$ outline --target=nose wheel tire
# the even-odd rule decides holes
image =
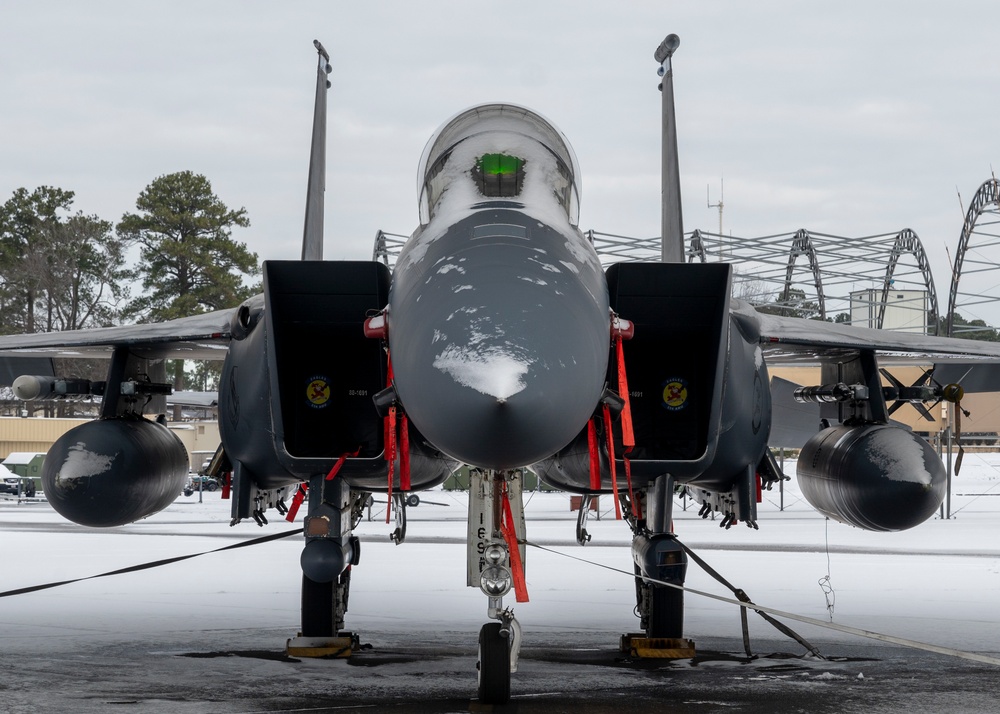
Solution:
[[[508,638],[501,634],[501,624],[497,622],[485,624],[481,629],[479,638],[478,677],[478,697],[480,702],[491,704],[503,704],[510,700],[510,647]]]

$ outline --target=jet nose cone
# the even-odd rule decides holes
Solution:
[[[403,324],[395,332],[398,348],[392,348],[395,390],[414,427],[440,451],[467,464],[485,469],[509,469],[529,465],[550,456],[570,442],[584,427],[598,405],[606,378],[608,355],[607,310],[594,309],[582,320],[532,321],[495,310],[488,321],[457,324],[458,317],[439,319],[440,328],[424,329],[424,333],[447,335],[438,341],[409,339],[409,325]]]
[[[512,328],[488,334],[470,329],[471,339],[430,346],[425,352],[415,349],[393,351],[396,391],[413,425],[440,451],[469,465],[490,469],[509,469],[529,465],[550,456],[570,442],[581,430],[595,410],[603,390],[607,367],[607,323],[597,315],[593,320],[547,326],[525,325],[518,336]]]
[[[557,229],[510,209],[475,212],[438,232],[429,227],[414,239],[403,269],[397,265],[388,311],[388,337],[395,391],[414,428],[437,449],[472,466],[490,469],[508,469],[528,465],[556,453],[580,432],[598,404],[606,377],[609,347],[609,311],[606,281],[594,248],[571,228]]]
[[[457,384],[503,403],[509,398],[523,391],[526,386],[525,380],[535,360],[518,354],[514,349],[485,348],[451,344],[432,361],[432,366],[444,375],[449,376]]]
[[[465,463],[489,469],[509,469],[528,465],[551,455],[575,437],[592,413],[598,396],[593,388],[583,388],[579,381],[566,374],[547,375],[546,383],[538,388],[525,387],[509,394],[492,394],[453,382],[442,402],[448,407],[431,415],[423,414],[414,418],[425,436],[441,450]]]

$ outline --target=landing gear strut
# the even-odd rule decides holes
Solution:
[[[632,554],[635,566],[637,609],[645,636],[626,636],[645,653],[639,656],[672,657],[668,652],[689,651],[693,654],[693,643],[683,639],[684,609],[684,585],[688,557],[672,532],[673,479],[668,476],[661,476],[652,483],[641,497],[645,520],[631,519],[633,530]],[[637,649],[634,644],[629,647],[634,653]]]
[[[302,570],[301,631],[298,637],[288,641],[288,651],[296,656],[347,656],[355,647],[357,639],[352,633],[342,632],[347,610],[352,566],[360,560],[360,541],[351,534],[356,520],[360,520],[367,494],[351,492],[343,478],[327,481],[323,475],[311,478],[309,492],[309,513],[304,522],[305,545],[301,559]]]
[[[468,576],[467,585],[479,587],[488,596],[488,617],[499,621],[485,624],[480,631],[477,667],[479,701],[489,704],[503,704],[510,700],[510,673],[516,672],[521,639],[521,629],[510,608],[503,608],[502,599],[512,588],[516,563],[524,564],[523,546],[512,541],[523,541],[524,527],[520,472],[485,472],[473,469],[470,473]],[[515,545],[518,553],[511,553],[510,542]]]

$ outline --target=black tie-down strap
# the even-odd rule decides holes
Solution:
[[[83,581],[140,571],[162,566],[209,554],[256,545],[303,533],[303,528],[291,530],[245,541],[204,552],[180,556],[149,562],[99,574],[85,577],[31,586],[0,592],[0,598],[24,594],[48,589]]]
[[[687,555],[693,560],[707,573],[730,590],[740,602],[745,603],[766,621],[786,636],[795,640],[808,650],[810,654],[820,659],[826,659],[819,653],[818,649],[784,624],[762,611],[752,608],[753,602],[743,590],[735,587],[683,543],[678,541]],[[755,658],[751,651],[749,637],[747,614],[748,607],[740,607],[744,648],[748,658]]]

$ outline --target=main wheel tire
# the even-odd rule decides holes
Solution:
[[[683,591],[676,588],[664,586],[649,586],[649,592],[650,601],[649,626],[646,635],[651,638],[681,638],[683,634],[684,608]]]
[[[510,700],[510,650],[508,638],[500,635],[501,623],[487,623],[481,629],[479,637],[478,680],[478,697],[480,702],[488,704],[504,704]]]
[[[418,495],[414,494],[410,494],[406,500],[407,505],[411,507],[416,507],[420,504],[420,499]]]
[[[332,582],[322,583],[314,581],[303,574],[302,587],[301,612],[301,627],[302,635],[306,637],[332,637],[336,634],[334,630],[334,590],[336,583]]]

